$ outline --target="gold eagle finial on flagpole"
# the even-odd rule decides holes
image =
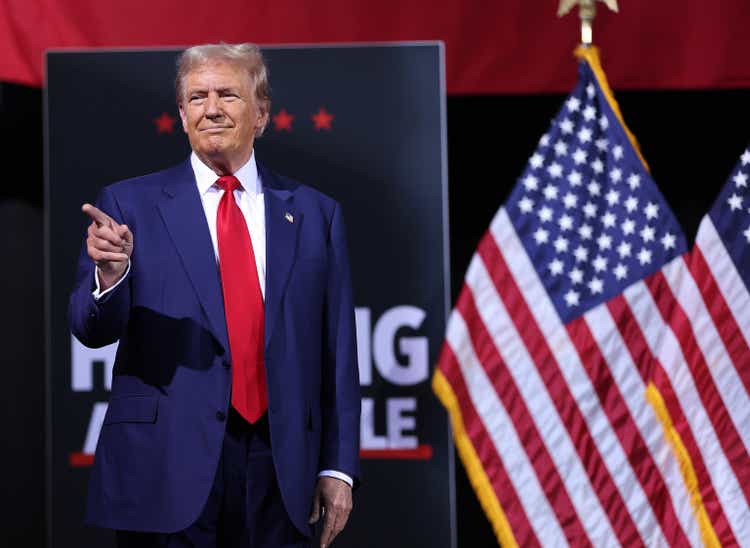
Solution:
[[[579,14],[581,21],[581,41],[584,46],[590,46],[592,43],[592,23],[596,13],[596,0],[560,0],[557,16],[561,17],[569,13],[577,4],[579,7]],[[618,12],[617,0],[598,0],[604,3],[614,12]]]

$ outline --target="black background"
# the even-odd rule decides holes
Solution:
[[[0,468],[4,471],[3,496],[0,501],[0,545],[42,547],[44,536],[44,425],[43,214],[42,91],[10,84],[0,84],[0,149],[3,161],[0,191],[0,228],[3,232],[1,282],[4,289],[4,313],[0,318],[0,328],[4,371],[0,418],[2,425]],[[749,90],[643,91],[615,92],[626,121],[637,137],[656,180],[692,242],[701,216],[707,211],[750,138],[748,120]],[[452,96],[447,99],[451,276],[452,299],[457,295],[465,269],[476,245],[560,105],[563,95],[505,96]],[[494,536],[460,465],[456,466],[458,545],[467,548],[495,546]],[[382,519],[392,519],[385,508]],[[391,135],[398,140],[397,126]],[[576,70],[572,56],[570,71]]]

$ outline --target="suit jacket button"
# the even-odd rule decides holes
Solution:
[[[230,364],[228,360],[227,362],[226,360],[222,362],[222,364],[225,369],[229,369],[230,368]]]
[[[217,411],[216,413],[216,417],[218,421],[222,422],[225,421],[226,417],[225,413],[221,411]]]

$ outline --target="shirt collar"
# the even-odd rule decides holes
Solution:
[[[258,174],[257,166],[253,150],[250,159],[241,167],[234,174],[245,191],[252,194],[262,194],[262,189]],[[191,152],[190,161],[195,177],[198,189],[201,196],[213,188],[219,177],[216,173],[199,159],[195,152]]]

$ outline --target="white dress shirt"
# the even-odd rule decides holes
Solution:
[[[266,273],[266,253],[265,208],[263,190],[253,152],[248,162],[241,167],[234,175],[238,180],[241,186],[234,190],[234,198],[245,219],[251,239],[262,297],[265,298]],[[224,190],[216,184],[219,177],[192,152],[190,159],[195,176],[197,186],[206,217],[217,263],[219,259],[217,233],[217,212]]]
[[[266,273],[266,251],[265,206],[262,183],[259,176],[253,150],[248,162],[234,173],[241,186],[234,191],[234,197],[245,219],[251,239],[262,297],[265,298]],[[218,176],[193,153],[189,156],[207,222],[217,263],[219,259],[216,221],[218,208],[224,190],[216,184]],[[104,291],[100,290],[98,275],[94,273],[95,283],[94,298],[98,300],[114,289],[126,278],[130,268],[130,262],[124,275],[116,284]],[[353,480],[349,475],[335,470],[322,470],[318,475],[337,478],[353,486]]]

